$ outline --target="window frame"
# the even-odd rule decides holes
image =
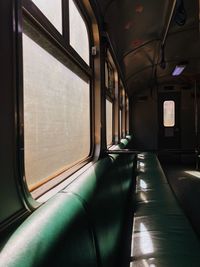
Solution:
[[[91,23],[89,16],[87,14],[85,9],[79,0],[74,1],[84,21],[87,28],[88,35],[89,41],[89,66],[82,58],[71,46],[69,42],[69,5],[68,0],[62,0],[62,15],[63,33],[61,34],[36,5],[35,3],[30,0],[22,0],[22,8],[23,12],[32,22],[34,24],[49,38],[57,44],[62,49],[68,54],[69,58],[73,60],[76,65],[77,63],[86,74],[90,75],[92,74],[91,67],[91,47],[93,43]]]
[[[109,101],[112,103],[112,142],[111,144],[107,144],[107,127],[105,127],[106,129],[106,144],[107,148],[111,147],[113,145],[114,141],[114,136],[115,114],[114,115],[115,107],[115,93],[116,89],[115,84],[115,77],[116,67],[110,51],[109,48],[106,48],[105,51],[105,104],[107,99]],[[111,74],[112,82],[112,86],[109,85],[110,79],[109,74]],[[108,77],[108,86],[106,86],[106,77]],[[106,67],[107,69],[107,76],[106,73]],[[106,104],[105,106],[105,111],[106,109]],[[107,117],[106,120],[107,122]],[[105,113],[106,115],[106,112]],[[106,126],[106,123],[105,124]]]
[[[22,183],[23,190],[25,194],[25,199],[30,203],[35,203],[35,200],[43,194],[65,180],[74,173],[92,160],[94,153],[94,136],[93,129],[94,125],[93,108],[93,86],[94,88],[93,79],[93,60],[91,54],[91,47],[94,41],[92,35],[92,28],[88,25],[89,18],[89,14],[85,22],[88,27],[89,49],[89,65],[76,53],[69,49],[69,43],[63,31],[63,37],[33,2],[29,0],[23,0],[18,3],[17,17],[18,21],[17,30],[18,30],[17,39],[17,65],[18,87],[18,102],[17,106],[18,114],[18,148],[17,148],[19,167],[19,175],[20,183]],[[90,152],[88,157],[73,164],[59,175],[56,176],[41,184],[35,189],[31,193],[28,187],[25,177],[25,166],[24,143],[24,119],[23,86],[23,54],[22,45],[23,23],[24,18],[33,25],[35,30],[39,32],[52,43],[52,46],[59,50],[81,70],[88,78],[89,82],[90,98],[90,147]],[[66,13],[68,0],[62,0],[63,10],[62,8],[62,13]],[[66,21],[66,15],[62,18]]]
[[[120,139],[121,139],[125,137],[125,129],[126,125],[125,127],[126,118],[125,103],[125,90],[123,84],[121,80],[119,80],[119,122],[120,122],[121,119],[121,126],[120,123],[119,124],[119,129]]]
[[[127,93],[125,93],[125,134],[128,135],[129,135],[129,108],[130,110],[129,105],[129,101]]]

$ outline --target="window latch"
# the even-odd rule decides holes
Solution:
[[[91,50],[92,56],[96,56],[97,54],[97,47],[95,46],[93,46]]]

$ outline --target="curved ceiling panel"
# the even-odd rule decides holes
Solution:
[[[120,52],[121,56],[139,47],[152,40],[160,38],[162,33],[168,11],[169,1],[164,0],[156,1],[158,0],[147,1],[143,0],[139,1],[129,0],[123,1],[107,1],[108,9],[101,8],[104,10],[104,20],[107,26],[107,30],[112,37],[111,39]],[[99,1],[99,5],[101,6],[104,4]],[[105,0],[104,5],[105,7]]]
[[[158,41],[153,41],[141,47],[136,50],[132,51],[132,52],[127,54],[123,59],[123,63],[124,73],[126,77],[126,81],[127,80],[136,73],[138,73],[147,67],[151,67],[153,66],[155,61],[156,61],[157,53],[154,52],[158,50],[159,43],[158,45]]]
[[[199,29],[199,18],[198,9],[199,11],[198,1],[183,0],[186,13],[186,23],[182,26],[178,26],[175,22],[175,16],[172,17],[172,21],[169,28],[169,33],[167,36],[164,50],[165,54],[166,68],[164,69],[160,68],[159,64],[161,60],[161,44],[168,25],[173,5],[175,0],[154,0],[150,1],[140,0],[126,0],[122,1],[106,0],[97,0],[104,18],[105,25],[116,53],[127,83],[129,94],[150,86],[154,84],[166,82],[190,82],[191,78],[199,77],[200,70],[199,65],[200,52]],[[174,66],[182,61],[187,61],[188,65],[184,73],[183,77],[175,78],[171,76]]]

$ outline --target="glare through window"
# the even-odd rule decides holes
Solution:
[[[73,0],[69,0],[69,12],[70,32],[70,44],[76,51],[84,60],[88,65],[89,63],[89,39],[87,29],[85,22],[82,17],[80,13]]]
[[[37,6],[41,11],[49,20],[61,34],[62,32],[62,0],[32,0]]]
[[[163,106],[163,116],[164,126],[167,127],[173,127],[175,124],[175,102],[173,101],[164,101]]]
[[[32,188],[42,182],[54,177],[68,168],[72,165],[88,156],[90,151],[90,84],[77,75],[38,44],[24,33],[23,36],[23,58],[24,80],[24,138],[25,148],[24,152],[25,158],[25,173],[28,186]]]
[[[106,130],[107,141],[107,145],[111,145],[112,144],[113,132],[112,128],[113,112],[113,106],[112,102],[111,102],[108,100],[106,100],[106,126],[107,132]]]

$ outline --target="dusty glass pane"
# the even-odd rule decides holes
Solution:
[[[113,110],[113,105],[110,101],[106,100],[106,127],[107,131],[106,135],[107,137],[107,145],[113,144],[112,143],[112,126]]]
[[[126,133],[129,133],[129,100],[127,96],[126,97]]]
[[[73,0],[69,0],[69,10],[70,30],[70,44],[76,51],[84,60],[88,65],[89,63],[89,39],[87,30],[86,25],[80,13],[75,5]]]
[[[27,35],[23,34],[23,52],[24,74],[24,127],[25,157],[25,169],[26,179],[29,187],[36,184],[42,180],[53,177],[61,172],[71,165],[89,155],[90,147],[90,130],[89,83],[85,82],[70,70],[32,40]]]
[[[166,127],[173,127],[175,124],[175,102],[173,101],[164,101],[163,108],[163,115],[164,119],[163,117],[164,125]]]
[[[105,85],[107,89],[109,85],[109,78],[108,69],[108,65],[106,61],[105,64]]]
[[[62,0],[32,0],[37,6],[41,11],[49,20],[61,34],[62,32]]]
[[[120,134],[120,138],[122,138],[122,111],[120,108],[119,121],[119,126]]]

